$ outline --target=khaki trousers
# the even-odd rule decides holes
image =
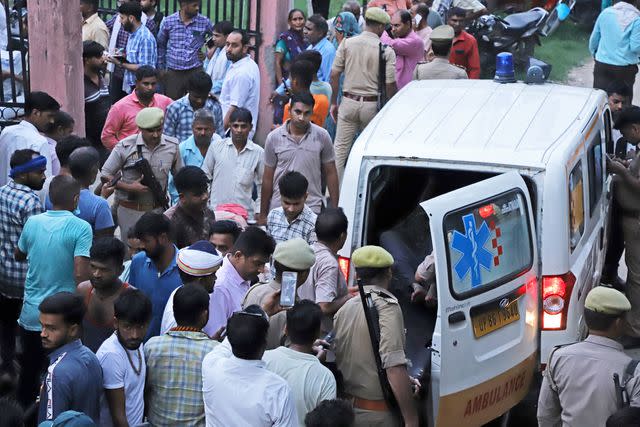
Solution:
[[[119,205],[117,209],[117,222],[120,229],[120,239],[124,242],[126,242],[128,233],[130,229],[134,227],[137,221],[147,212],[130,209]]]
[[[363,130],[369,123],[377,113],[377,103],[374,101],[357,101],[343,96],[338,112],[337,128],[334,146],[336,165],[340,182],[342,179],[347,159],[354,140],[355,135]]]
[[[631,309],[626,315],[627,334],[636,337],[640,337],[640,216],[630,216],[624,215],[622,218],[622,224],[625,247],[625,260],[628,270],[626,285],[626,295],[631,304]]]

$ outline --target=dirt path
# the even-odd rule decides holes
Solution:
[[[583,64],[583,65],[576,67],[570,71],[567,77],[566,84],[574,86],[588,87],[592,87],[593,81],[593,73],[594,61],[592,57]],[[640,82],[637,78],[634,87],[634,94],[633,96],[634,100],[640,100]]]

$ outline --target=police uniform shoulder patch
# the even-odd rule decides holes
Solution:
[[[398,302],[395,296],[394,296],[389,292],[384,290],[378,289],[371,289],[370,292],[384,299],[387,303],[397,304]]]
[[[450,64],[452,65],[465,71],[466,71],[466,67],[463,66],[458,64]]]
[[[177,138],[170,136],[164,135],[163,133],[163,138],[164,140],[173,144],[179,145],[180,143],[180,142]]]

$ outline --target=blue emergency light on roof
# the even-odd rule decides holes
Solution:
[[[494,80],[499,83],[511,83],[516,81],[515,77],[515,73],[513,61],[513,55],[508,52],[501,52],[496,57],[496,70]]]

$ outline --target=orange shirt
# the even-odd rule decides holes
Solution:
[[[324,127],[324,124],[329,112],[329,101],[326,95],[320,94],[312,94],[315,101],[313,112],[311,118],[311,122],[321,127]],[[283,120],[283,124],[288,120],[290,115],[289,112],[290,105],[288,102],[284,107]]]

